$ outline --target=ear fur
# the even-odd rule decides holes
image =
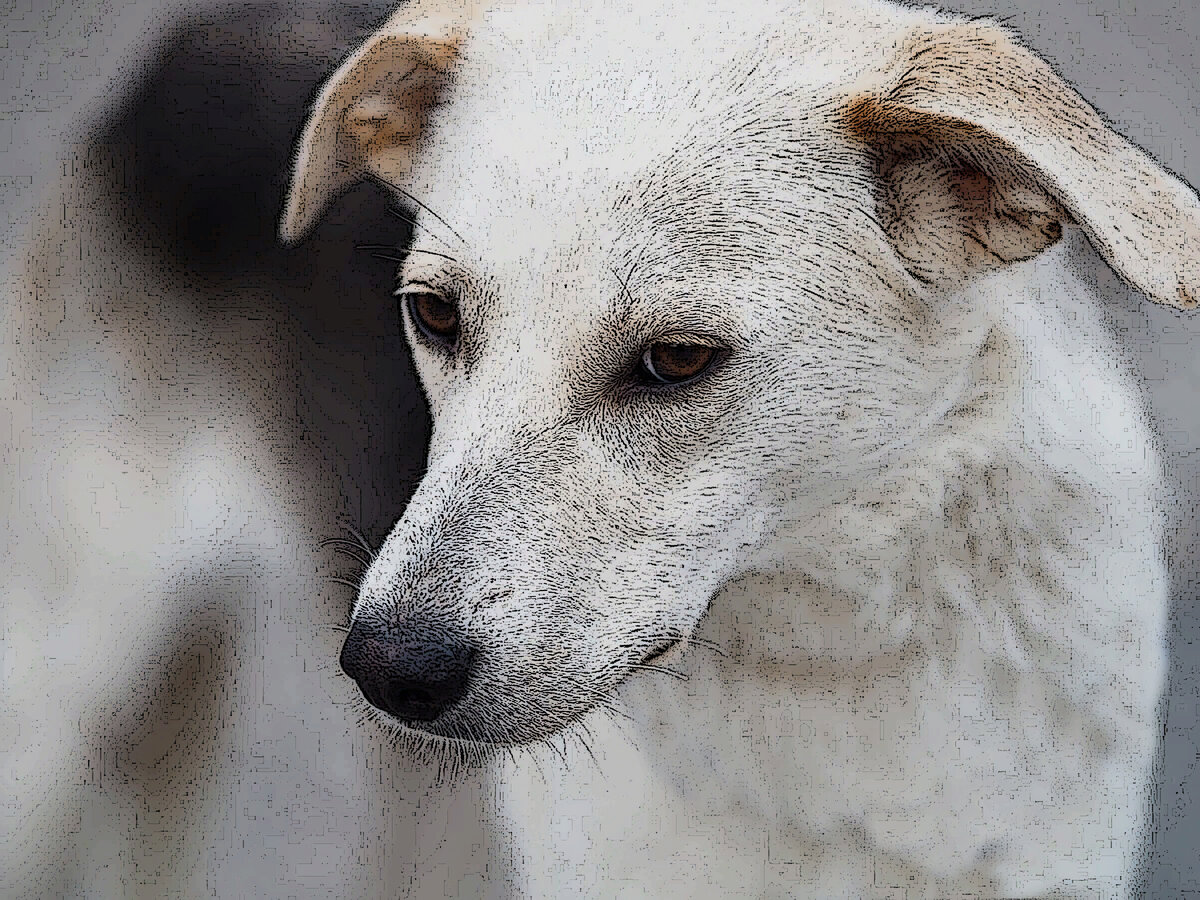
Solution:
[[[1200,298],[1200,204],[1194,191],[1106,125],[1101,116],[1034,54],[1019,45],[1000,25],[977,22],[927,26],[909,36],[886,70],[853,95],[842,111],[854,136],[872,146],[884,187],[884,219],[895,246],[916,277],[937,281],[1034,255],[1057,239],[1064,213],[1080,225],[1101,255],[1123,279],[1157,303],[1193,309]]]
[[[469,21],[480,4],[466,0],[410,0],[333,74],[321,91],[300,139],[292,178],[280,227],[280,236],[284,243],[296,243],[309,231],[335,196],[370,175],[394,182],[411,169],[412,157],[428,113],[450,74]]]

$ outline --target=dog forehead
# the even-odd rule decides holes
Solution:
[[[549,5],[503,7],[473,31],[447,97],[432,114],[429,138],[413,172],[413,192],[463,237],[465,269],[486,272],[499,294],[522,304],[578,315],[610,311],[631,271],[654,279],[665,299],[687,300],[689,294],[743,277],[747,292],[773,278],[777,284],[820,269],[824,255],[858,253],[869,241],[845,239],[846,231],[866,222],[855,183],[853,155],[827,143],[831,136],[805,115],[869,60],[845,48],[862,42],[863,21],[822,19],[805,3],[752,4],[701,3],[693,16],[659,15],[658,3],[614,12],[612,2],[549,12]]]
[[[580,9],[539,4],[494,8],[472,33],[446,102],[434,113],[430,139],[417,169],[417,187],[469,189],[489,203],[518,204],[534,208],[560,198],[579,209],[595,203],[682,140],[701,121],[718,116],[734,99],[713,80],[727,80],[732,67],[754,68],[753,54],[735,50],[766,24],[766,16],[739,16],[715,3],[705,7],[705,16],[656,16],[653,3],[640,10],[614,8],[610,2]]]
[[[471,35],[449,94],[432,115],[430,134],[412,176],[414,192],[463,233],[471,232],[480,252],[495,260],[531,239],[544,248],[547,236],[564,245],[611,238],[613,211],[674,160],[687,162],[687,145],[711,145],[742,119],[759,115],[751,108],[783,83],[813,81],[827,74],[828,66],[818,61],[806,66],[803,52],[784,53],[770,46],[773,39],[793,46],[797,22],[781,20],[778,3],[751,4],[704,3],[680,17],[652,2],[640,7],[603,3],[578,8],[539,4],[501,7],[489,14]],[[709,159],[703,164],[730,168],[738,159]],[[744,144],[739,149],[744,156],[754,150]]]

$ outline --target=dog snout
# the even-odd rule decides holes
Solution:
[[[444,626],[426,622],[410,621],[399,623],[359,621],[353,625],[340,654],[340,666],[358,685],[366,699],[374,706],[401,720],[409,722],[430,722],[447,710],[465,694],[476,652],[473,646]]]

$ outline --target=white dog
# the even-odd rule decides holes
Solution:
[[[807,896],[1125,894],[1136,871],[1164,670],[1165,583],[1157,459],[1140,404],[1071,254],[1084,235],[1123,278],[1157,302],[1190,309],[1200,294],[1200,207],[1193,192],[1108,128],[1094,111],[1000,26],[865,0],[830,3],[407,5],[330,79],[304,132],[282,233],[299,239],[337,191],[369,175],[421,206],[413,248],[398,273],[398,294],[436,427],[421,489],[365,576],[340,662],[375,708],[413,744],[463,756],[575,734],[631,675],[669,658],[687,682],[641,674],[625,691],[640,752],[655,762],[662,793],[643,823],[622,823],[621,764],[596,786],[577,787],[579,860],[553,841],[565,799],[538,808],[538,785],[511,788],[509,813],[537,889],[561,895],[590,885],[577,862],[603,870],[601,895],[623,880],[653,896],[782,890]]]
[[[1193,193],[1127,142],[1000,26],[875,2],[408,3],[340,69],[320,95],[302,140],[282,231],[298,242],[340,190],[371,177],[416,207],[416,236],[396,285],[435,425],[427,475],[407,511],[365,575],[343,647],[344,598],[325,596],[312,559],[350,506],[325,439],[302,420],[287,296],[250,280],[231,297],[186,268],[124,203],[125,160],[98,146],[71,157],[4,316],[4,428],[3,689],[0,693],[0,894],[7,896],[771,896],[842,897],[1127,896],[1137,875],[1163,675],[1166,596],[1161,468],[1137,387],[1105,322],[1088,269],[1094,247],[1126,282],[1162,304],[1192,306],[1200,288],[1200,208]],[[359,723],[364,710],[402,740]]]

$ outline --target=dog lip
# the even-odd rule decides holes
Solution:
[[[682,642],[683,638],[679,637],[663,641],[655,645],[644,658],[640,661],[639,665],[644,665],[652,663],[664,655],[675,646]]]
[[[437,722],[407,722],[390,717],[398,726],[401,733],[420,742],[427,742],[430,746],[445,745],[461,748],[471,748],[487,753],[501,753],[509,750],[533,746],[543,743],[548,738],[560,733],[580,716],[576,716],[555,730],[530,734],[499,735],[482,733],[472,734],[469,728],[462,728],[456,733],[448,733],[440,730]]]

